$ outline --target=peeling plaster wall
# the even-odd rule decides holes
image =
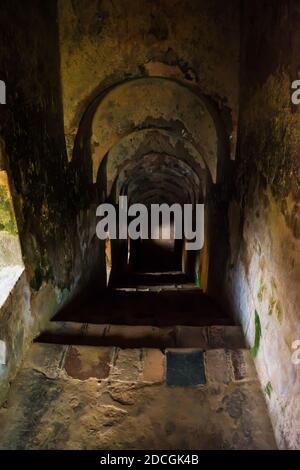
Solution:
[[[300,6],[298,2],[279,2],[256,1],[243,3],[242,16],[240,115],[236,181],[236,195],[229,208],[230,244],[230,258],[227,271],[228,291],[232,309],[243,326],[247,340],[252,349],[262,386],[265,393],[279,448],[300,448],[300,367],[292,363],[292,342],[300,337],[300,293],[299,289],[300,269],[300,167],[299,163],[300,137],[299,127],[300,109],[291,104],[291,81],[297,78],[300,62],[299,48],[300,38]]]
[[[6,169],[13,201],[25,270],[0,313],[0,338],[6,342],[8,354],[7,364],[2,367],[0,381],[2,391],[12,378],[27,346],[35,335],[41,330],[49,319],[75,291],[79,284],[86,282],[102,269],[98,254],[101,247],[95,241],[95,236],[90,219],[95,216],[95,209],[84,205],[74,195],[74,175],[69,169],[65,145],[61,96],[60,63],[56,1],[33,0],[29,2],[5,1],[1,2],[0,29],[0,76],[7,84],[7,105],[1,105],[0,135],[1,139],[1,167]],[[88,194],[87,185],[81,192]]]
[[[223,2],[221,9],[219,0],[208,1],[204,0],[175,0],[151,1],[131,0],[111,2],[107,0],[59,0],[62,88],[65,132],[69,158],[72,153],[74,140],[81,117],[89,104],[105,88],[129,78],[148,76],[162,76],[174,78],[199,85],[201,92],[211,97],[222,111],[230,132],[234,136],[237,118],[238,85],[239,25],[239,2],[235,0]]]
[[[65,200],[65,182],[64,177],[66,173],[63,130],[59,89],[59,61],[56,19],[56,2],[44,2],[35,0],[27,4],[15,1],[4,1],[1,5],[0,26],[1,44],[0,53],[1,79],[5,80],[7,87],[7,104],[1,106],[1,115],[2,159],[5,163],[10,185],[26,272],[22,274],[0,311],[0,336],[7,344],[7,361],[1,374],[1,387],[3,391],[13,376],[27,346],[39,329],[57,309],[60,302],[60,297],[69,287],[70,279],[65,269],[71,256],[70,249],[71,243],[66,244],[66,231],[62,222],[66,217],[63,211]]]
[[[28,7],[18,2],[4,2],[1,14],[1,27],[2,43],[11,46],[1,48],[1,62],[2,76],[7,84],[7,105],[2,107],[1,132],[5,146],[5,156],[18,227],[21,238],[22,250],[32,290],[38,290],[44,279],[56,279],[63,289],[66,285],[68,275],[66,271],[72,253],[66,247],[72,243],[66,244],[67,230],[62,222],[66,222],[66,211],[72,209],[68,204],[66,188],[66,177],[67,169],[62,120],[62,108],[60,100],[59,57],[57,37],[56,12],[55,2],[45,2],[34,0]]]

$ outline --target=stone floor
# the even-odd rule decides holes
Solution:
[[[276,447],[263,393],[260,387],[250,352],[245,345],[241,328],[211,299],[190,283],[180,274],[170,275],[166,273],[162,275],[140,275],[88,302],[84,297],[74,302],[56,316],[31,348],[18,375],[13,383],[7,400],[0,409],[0,449],[167,449],[272,449]]]
[[[167,349],[165,355],[160,349],[121,349],[114,347],[104,347],[35,343],[32,347],[21,370],[12,386],[8,399],[0,410],[0,449],[196,449],[272,449],[276,447],[265,403],[249,352],[245,349],[207,349],[200,355],[203,359],[202,384],[191,386],[170,386],[166,382],[168,367],[168,354],[175,350],[178,355],[201,350],[189,349]]]

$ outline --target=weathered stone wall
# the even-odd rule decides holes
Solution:
[[[6,171],[0,169],[0,267],[11,265],[23,265],[19,240],[11,196],[9,188],[8,179]]]
[[[0,340],[4,342],[6,351],[5,364],[0,364],[0,404],[5,398],[9,387],[9,383],[15,375],[22,361],[24,354],[30,343],[29,341],[32,337],[32,332],[34,328],[34,319],[31,314],[30,299],[30,290],[24,269],[20,267],[9,267],[2,269],[9,272],[3,273],[7,281],[10,278],[12,282],[10,294],[2,305],[0,301]]]
[[[27,5],[19,2],[6,2],[1,13],[1,29],[2,39],[1,60],[2,76],[7,84],[7,105],[3,106],[3,114],[1,134],[5,143],[5,155],[18,226],[26,266],[32,288],[37,291],[41,286],[44,279],[50,280],[56,278],[62,289],[68,287],[69,268],[72,257],[72,241],[66,242],[69,236],[68,217],[72,220],[73,213],[69,195],[70,191],[66,177],[67,169],[63,130],[62,109],[60,98],[59,52],[58,46],[55,2],[44,2],[36,0]]]
[[[132,0],[111,2],[106,0],[60,0],[59,4],[62,87],[64,114],[64,122],[69,158],[71,158],[73,144],[81,118],[87,107],[98,94],[108,87],[120,83],[126,79],[151,76],[161,76],[177,79],[198,85],[202,93],[213,98],[223,114],[229,129],[234,133],[237,117],[238,87],[239,21],[239,2],[235,0],[224,2],[221,9],[218,0],[211,1],[175,0],[150,1]]]
[[[65,241],[67,234],[64,223],[65,184],[64,147],[59,80],[59,56],[58,49],[55,2],[44,2],[36,0],[29,3],[13,1],[4,1],[1,6],[0,25],[1,44],[0,53],[1,75],[7,86],[7,105],[1,105],[1,115],[2,161],[8,174],[26,270],[12,291],[6,303],[2,306],[0,316],[0,335],[7,348],[7,362],[1,375],[1,385],[2,391],[13,375],[26,347],[42,323],[54,312],[59,303],[59,297],[69,285],[65,267],[69,265],[70,251]]]
[[[1,167],[7,170],[26,273],[20,282],[24,285],[28,282],[26,289],[29,293],[29,299],[20,300],[14,299],[15,291],[11,294],[9,304],[0,311],[0,338],[7,343],[8,361],[1,377],[2,385],[11,378],[26,346],[81,282],[86,282],[102,267],[97,255],[100,249],[90,223],[86,223],[90,213],[95,217],[93,208],[83,204],[75,197],[74,184],[75,175],[69,170],[65,145],[61,96],[60,63],[56,1],[33,0],[29,2],[9,1],[1,2],[0,29],[0,75],[7,85],[7,105],[1,105],[0,135],[1,139]],[[88,185],[80,190],[88,201]],[[26,311],[21,311],[26,300]]]
[[[230,206],[229,214],[230,238],[230,259],[228,264],[227,279],[232,309],[243,326],[248,342],[251,346],[262,385],[264,389],[278,443],[281,448],[300,448],[299,422],[300,418],[300,367],[292,363],[292,342],[300,337],[299,289],[300,269],[300,216],[299,212],[300,190],[299,155],[300,135],[299,128],[300,110],[291,104],[291,81],[296,78],[299,70],[300,6],[298,2],[243,1],[241,28],[241,85],[238,151],[237,156],[236,195]]]

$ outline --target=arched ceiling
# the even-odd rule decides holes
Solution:
[[[202,157],[194,146],[187,140],[182,137],[177,135],[173,132],[159,129],[143,129],[126,136],[115,145],[112,148],[108,154],[106,162],[106,168],[107,194],[109,195],[113,185],[118,175],[126,169],[127,173],[131,171],[133,166],[137,165],[146,155],[150,155],[154,153],[159,154],[163,154],[175,157],[178,162],[184,162],[189,166],[190,170],[199,175],[203,175],[205,171],[205,163]]]
[[[115,192],[114,197],[117,202],[119,195],[127,195],[129,199],[129,203],[147,201],[154,191],[159,200],[164,201],[167,195],[171,197],[172,202],[185,203],[196,203],[203,198],[203,187],[205,183],[202,180],[190,165],[174,156],[160,153],[149,153],[140,158],[137,164],[132,160],[121,170],[116,179],[114,186]]]
[[[201,97],[182,84],[166,78],[151,77],[132,80],[121,84],[110,90],[101,100],[93,116],[91,134],[91,155],[93,166],[93,181],[96,181],[99,168],[104,157],[112,148],[124,144],[124,138],[130,140],[132,136],[133,145],[140,146],[139,131],[145,131],[144,138],[147,134],[145,130],[160,131],[165,140],[168,133],[173,136],[173,143],[169,138],[169,144],[175,148],[179,145],[187,149],[187,145],[194,149],[192,153],[194,160],[201,166],[204,162],[209,171],[213,181],[216,181],[218,150],[218,139],[215,124],[205,99]],[[180,158],[177,150],[176,155]],[[175,134],[178,140],[176,143]],[[117,161],[122,157],[118,156]],[[117,152],[117,148],[112,153]]]

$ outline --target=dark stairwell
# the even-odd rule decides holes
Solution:
[[[6,449],[270,449],[299,449],[300,386],[299,365],[293,359],[300,333],[299,310],[300,246],[299,107],[291,102],[291,82],[299,77],[300,1],[289,1],[205,0],[151,0],[102,1],[94,0],[2,0],[0,14],[0,79],[6,83],[7,103],[1,106],[0,139],[0,447]],[[204,245],[198,250],[187,250],[187,239],[150,240],[114,239],[98,240],[96,207],[109,203],[119,216],[121,196],[131,204],[204,205]]]

